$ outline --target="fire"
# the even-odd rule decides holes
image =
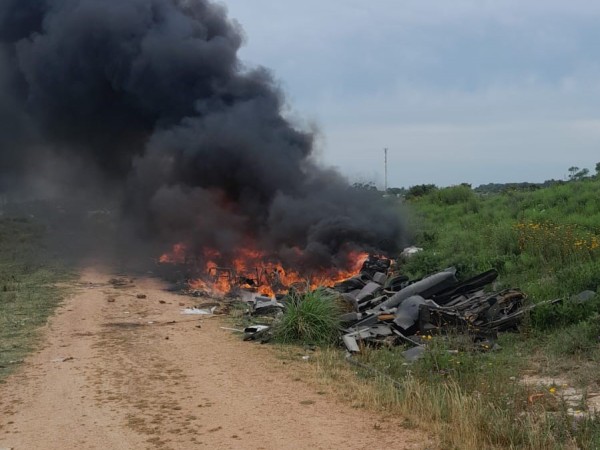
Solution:
[[[315,289],[320,286],[329,286],[355,275],[369,255],[364,252],[349,252],[347,256],[347,267],[343,269],[333,268],[301,273],[297,270],[286,268],[278,261],[261,251],[251,247],[237,249],[234,254],[226,257],[214,248],[204,248],[199,256],[192,260],[203,261],[197,269],[199,275],[188,283],[192,289],[204,290],[213,295],[224,295],[230,292],[235,288],[247,289],[262,295],[273,296],[278,293],[286,292],[293,287],[299,290]],[[172,251],[162,255],[159,259],[159,263],[172,264],[186,264],[193,259],[188,256],[186,244],[179,243],[174,245]]]
[[[185,262],[186,250],[186,246],[180,243],[174,245],[172,251],[168,253],[163,254],[159,259],[159,263],[171,263],[173,264],[178,263],[180,264]]]

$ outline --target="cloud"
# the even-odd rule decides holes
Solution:
[[[454,2],[377,0],[373,2],[333,0],[329,2],[257,0],[251,3],[234,0],[227,1],[232,16],[239,18],[248,35],[247,46],[241,51],[245,61],[268,64],[289,94],[294,108],[320,123],[324,137],[323,160],[358,178],[382,178],[382,147],[400,148],[402,157],[396,163],[401,169],[392,172],[396,184],[476,182],[534,180],[563,176],[565,166],[594,166],[599,140],[593,125],[600,119],[600,49],[594,44],[600,40],[600,4],[582,0],[567,2],[557,0],[505,1],[458,0]]]

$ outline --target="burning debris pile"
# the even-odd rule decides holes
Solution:
[[[406,345],[413,347],[402,353],[409,362],[422,357],[432,336],[460,333],[475,344],[473,348],[485,351],[498,348],[496,342],[497,332],[516,330],[527,313],[537,306],[560,301],[560,299],[534,304],[526,304],[527,296],[517,288],[496,290],[493,285],[499,274],[493,269],[459,282],[456,269],[452,267],[418,280],[411,280],[401,272],[401,266],[395,261],[386,257],[354,252],[348,252],[345,268],[322,269],[305,272],[288,268],[265,253],[246,249],[238,250],[234,259],[225,259],[223,255],[213,250],[206,250],[195,258],[185,257],[190,254],[183,245],[176,245],[172,252],[161,256],[160,264],[170,266],[179,264],[188,267],[196,268],[194,277],[188,281],[183,293],[217,299],[226,306],[237,301],[245,302],[247,317],[253,325],[245,328],[245,340],[259,340],[266,343],[275,336],[287,342],[319,343],[308,335],[327,322],[332,325],[327,332],[327,343],[337,342],[344,345],[350,355],[359,352],[366,346],[383,346]],[[315,318],[315,302],[333,305],[333,310],[325,306],[320,311],[328,311],[327,317]],[[229,260],[231,265],[222,265]]]
[[[428,336],[454,331],[468,334],[484,349],[494,348],[496,332],[516,329],[526,313],[536,305],[525,306],[526,295],[518,289],[505,289],[498,291],[486,291],[485,288],[494,282],[499,274],[493,269],[463,281],[456,279],[456,268],[450,268],[413,282],[398,272],[397,266],[389,259],[369,255],[364,261],[358,274],[323,289],[326,294],[333,297],[347,308],[340,318],[342,325],[340,332],[343,342],[349,352],[359,352],[364,345],[384,345],[409,344],[416,347],[405,352],[408,359],[421,356]],[[251,299],[251,315],[279,314],[286,309],[286,298],[281,295],[277,299],[261,296]],[[254,339],[253,330],[247,330],[247,339]],[[263,326],[260,331],[262,337],[269,334]]]
[[[357,251],[347,251],[337,258],[337,265],[333,267],[308,267],[301,264],[297,267],[290,268],[278,260],[277,256],[251,247],[243,247],[226,254],[211,248],[205,248],[198,252],[190,253],[184,244],[176,244],[171,252],[163,254],[159,260],[159,265],[168,268],[180,268],[180,273],[185,273],[188,280],[183,288],[186,293],[196,296],[205,296],[218,298],[227,297],[242,297],[247,299],[255,295],[264,297],[281,299],[291,290],[302,292],[322,286],[331,286],[340,281],[348,278],[359,271],[369,254]],[[298,259],[302,261],[303,257],[300,250],[296,249]]]

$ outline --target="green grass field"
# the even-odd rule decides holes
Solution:
[[[65,293],[54,284],[69,279],[69,273],[50,257],[44,244],[44,228],[29,220],[9,219],[0,219],[0,383],[18,366],[25,355],[35,347],[39,333],[39,329],[53,312]]]

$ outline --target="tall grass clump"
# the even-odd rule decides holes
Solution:
[[[286,307],[285,311],[280,321],[275,327],[275,338],[279,341],[285,343],[299,343],[306,344],[327,345],[335,343],[339,337],[340,331],[340,309],[334,297],[322,290],[318,289],[305,293],[290,293],[284,300]]]

